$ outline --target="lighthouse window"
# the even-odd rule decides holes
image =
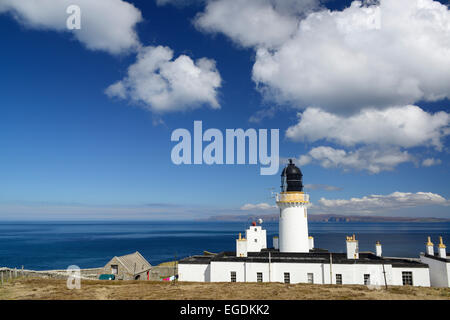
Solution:
[[[235,271],[231,271],[231,282],[236,282],[236,272]]]
[[[257,241],[257,239],[254,239],[255,244]]]
[[[285,283],[289,284],[290,282],[290,273],[284,273],[284,283]]]
[[[370,285],[370,274],[364,274],[364,285]]]
[[[342,274],[336,274],[336,284],[342,285]]]
[[[263,282],[263,273],[259,272],[257,274],[257,282]]]
[[[403,285],[413,285],[413,279],[412,272],[408,272],[404,271],[406,272],[402,272],[402,279]]]

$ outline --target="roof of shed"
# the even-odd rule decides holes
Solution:
[[[137,251],[134,253],[121,256],[116,256],[117,260],[132,274],[135,275],[148,270],[151,269],[151,264]]]

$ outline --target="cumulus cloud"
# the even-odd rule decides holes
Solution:
[[[315,108],[309,108],[299,115],[299,121],[295,126],[291,126],[286,132],[286,136],[294,141],[306,141],[313,142],[324,140],[347,146],[353,146],[359,144],[367,144],[390,145],[408,148],[419,146],[434,146],[437,150],[442,150],[442,139],[450,133],[450,114],[444,111],[433,114],[429,113],[416,106],[393,107],[383,110],[370,109],[362,111],[354,115],[346,117],[334,114]]]
[[[283,103],[287,102],[299,107],[317,106],[332,112],[349,114],[368,107],[383,108],[389,106],[410,104],[420,100],[436,101],[450,96],[450,12],[447,6],[431,0],[380,0],[379,4],[365,5],[359,1],[354,1],[350,7],[340,11],[324,10],[310,14],[300,22],[297,32],[276,49],[258,48],[253,71],[253,79],[264,93],[270,98]]]
[[[140,10],[130,3],[120,0],[78,0],[75,2],[68,0],[43,0],[39,1],[21,0],[2,0],[0,3],[0,13],[9,13],[20,23],[25,26],[33,29],[48,30],[71,32],[75,38],[86,46],[89,50],[100,50],[115,54],[123,53],[139,47],[139,41],[135,29],[136,24],[142,20],[142,16]],[[71,4],[77,4],[81,9],[81,29],[69,31],[66,26],[66,21],[69,16],[65,11]]]
[[[281,1],[271,0],[218,0],[216,1],[208,1],[204,12],[198,14],[195,20],[195,24],[198,29],[210,33],[222,33],[229,37],[236,43],[245,47],[252,47],[256,46],[271,47],[281,45],[295,33],[298,25],[298,16],[317,7],[318,0],[285,0]]]
[[[428,167],[441,164],[443,162],[439,159],[429,158],[422,160],[422,166],[427,167]]]
[[[258,210],[271,210],[275,208],[276,208],[276,206],[268,204],[269,203],[261,203],[257,204],[247,204],[243,205],[240,209],[245,211]]]
[[[402,151],[397,148],[385,148],[363,147],[352,151],[348,151],[341,149],[337,149],[326,146],[322,146],[311,149],[306,155],[301,155],[297,162],[300,166],[303,166],[312,163],[316,163],[325,168],[340,168],[346,171],[351,170],[361,171],[366,170],[370,173],[375,174],[385,171],[391,171],[399,164],[407,162],[414,162],[415,158],[406,151]]]
[[[339,210],[339,212],[350,213],[372,213],[379,211],[394,210],[404,208],[431,205],[447,206],[450,205],[450,201],[438,194],[427,192],[408,193],[402,192],[395,192],[388,195],[371,195],[360,198],[342,199],[330,200],[322,197],[318,202],[319,206],[323,209]]]
[[[130,66],[126,77],[105,89],[108,96],[123,99],[128,99],[133,102],[141,104],[147,109],[157,112],[177,111],[196,108],[202,105],[208,105],[215,109],[221,108],[217,99],[217,90],[221,85],[221,77],[216,68],[214,60],[203,58],[196,61],[185,55],[181,55],[175,59],[172,50],[167,47],[160,46],[142,48],[138,55],[136,63]]]

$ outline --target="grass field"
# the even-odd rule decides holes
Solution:
[[[23,279],[19,278],[0,286],[0,300],[64,300],[68,299],[85,300],[128,299],[139,300],[143,299],[158,300],[183,300],[187,299],[210,300],[306,300],[310,299],[321,300],[413,300],[445,299],[450,301],[450,288],[442,288],[392,287],[386,289],[370,289],[365,286],[340,286],[300,284],[262,283],[176,283],[137,281],[82,281],[80,290],[69,290],[66,286],[66,281],[62,280],[42,279]]]

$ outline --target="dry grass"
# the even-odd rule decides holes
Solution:
[[[69,290],[66,286],[66,281],[62,280],[38,279],[17,279],[0,286],[0,299],[5,300],[10,299],[15,300],[62,300],[73,299],[84,300],[127,299],[140,300],[144,299],[155,300],[183,300],[187,299],[210,300],[304,300],[312,299],[317,300],[381,300],[392,300],[439,299],[450,300],[450,288],[442,288],[391,287],[387,291],[383,289],[371,290],[364,286],[340,286],[300,284],[292,285],[276,283],[176,283],[137,281],[82,281],[80,290]]]

